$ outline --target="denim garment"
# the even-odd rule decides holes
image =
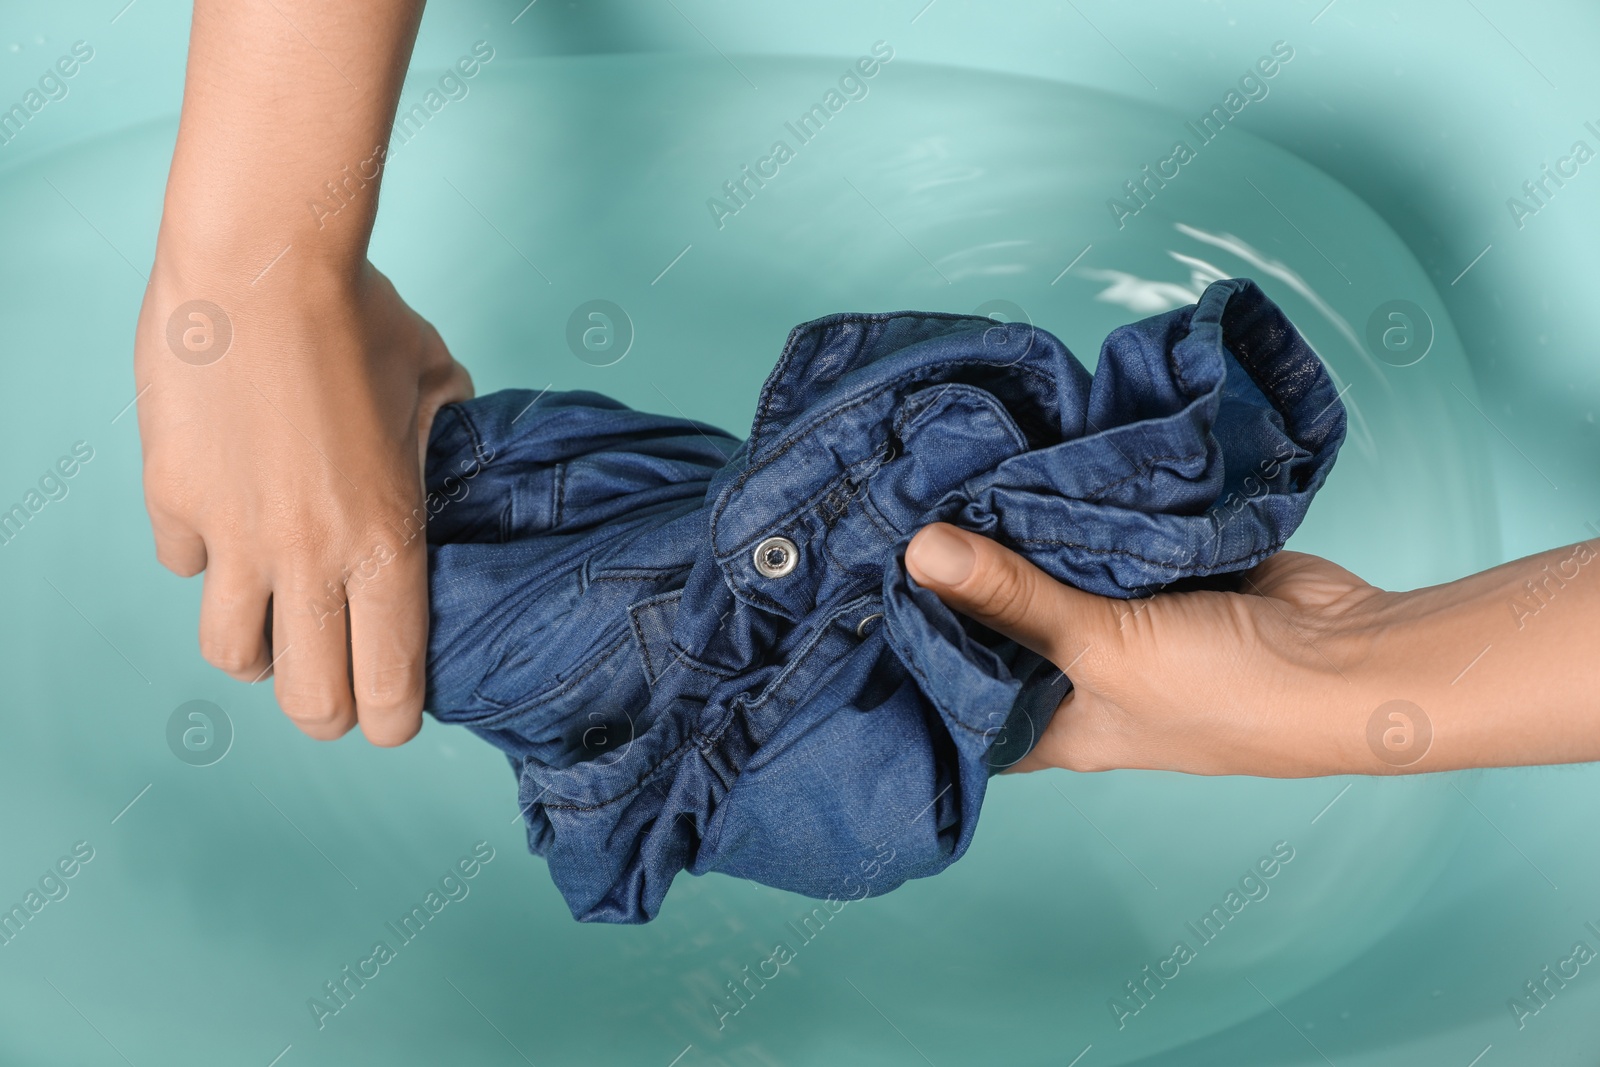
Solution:
[[[442,721],[463,724],[507,753],[518,775],[530,842],[578,920],[641,923],[656,915],[676,873],[717,871],[819,898],[858,899],[943,870],[969,847],[989,777],[1026,754],[1071,684],[1049,663],[950,611],[906,575],[902,556],[909,537],[929,521],[947,520],[1010,545],[1053,576],[1094,593],[1125,598],[1253,566],[1282,547],[1328,474],[1345,431],[1345,413],[1327,371],[1278,308],[1249,280],[1215,282],[1196,304],[1117,329],[1106,341],[1093,379],[1056,338],[1040,329],[967,316],[916,313],[835,315],[795,328],[764,387],[748,441],[695,422],[634,411],[595,393],[500,392],[443,409],[431,433],[426,479],[439,507],[429,523],[432,610],[427,707]]]

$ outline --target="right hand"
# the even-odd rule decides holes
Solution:
[[[1294,777],[1387,770],[1364,745],[1366,714],[1381,698],[1357,696],[1365,679],[1355,665],[1366,660],[1394,598],[1327,560],[1297,552],[1281,552],[1246,573],[1243,593],[1208,590],[1165,592],[1135,602],[1100,597],[1057,581],[1018,554],[988,539],[943,523],[919,530],[905,553],[909,573],[953,608],[1049,659],[1075,683],[1031,752],[1012,769],[1026,771],[1055,767],[1084,771],[1130,768],[1173,770],[1196,774]]]
[[[374,745],[400,745],[420,730],[429,619],[422,464],[432,420],[442,405],[472,397],[472,382],[431,325],[404,303],[387,279],[363,259],[353,270],[297,269],[293,261],[279,263],[254,285],[185,257],[159,254],[138,322],[135,357],[146,498],[159,562],[182,577],[205,573],[200,619],[200,648],[207,661],[246,683],[272,674],[279,706],[298,727],[313,738],[336,739],[358,723]],[[204,351],[181,359],[168,344],[169,319],[192,298],[220,306],[232,329],[231,343],[220,359],[203,365]]]
[[[1136,768],[1275,777],[1401,773],[1600,760],[1600,661],[1592,653],[1600,617],[1600,585],[1589,571],[1600,557],[1600,540],[1553,549],[1444,584],[1401,592],[1381,590],[1327,559],[1283,550],[1241,575],[1241,593],[1212,590],[1165,591],[1135,602],[1099,597],[1060,582],[995,541],[940,523],[917,532],[904,557],[911,575],[950,606],[1052,661],[1075,683],[1019,771],[1056,767],[1079,771]],[[1403,753],[1389,748],[1387,729],[1397,713],[1426,728],[1408,732]],[[1390,715],[1386,710],[1397,699],[1412,706]]]

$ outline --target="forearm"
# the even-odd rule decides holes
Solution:
[[[397,100],[424,5],[419,0],[196,0],[180,129],[165,200],[158,259],[174,254],[247,284],[282,252],[302,264],[350,270],[364,259],[377,205],[377,194]]]
[[[987,539],[941,523],[919,531],[905,553],[907,570],[947,604],[1052,661],[1072,678],[1073,688],[1018,771],[1057,767],[1079,772],[1138,767],[1201,774],[1283,777],[1426,772],[1473,767],[1600,761],[1600,538],[1523,559],[1444,585],[1407,592],[1384,592],[1326,559],[1291,551],[1276,554],[1244,575],[1242,592],[1199,590],[1161,593],[1137,603],[1095,596],[1054,580],[1019,555]]]
[[[1388,596],[1364,623],[1364,659],[1348,671],[1350,700],[1344,701],[1350,727],[1362,726],[1385,701],[1399,699],[1415,703],[1432,725],[1431,748],[1406,770],[1425,771],[1467,767],[1600,761],[1600,541],[1590,541],[1535,555],[1441,586]],[[1359,758],[1370,756],[1352,745]]]

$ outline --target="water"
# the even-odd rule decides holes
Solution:
[[[1390,960],[1449,959],[1471,930],[1546,890],[1508,851],[1461,880],[1462,854],[1488,833],[1470,805],[1473,776],[1275,782],[1138,773],[1014,777],[996,784],[971,854],[944,876],[847,907],[810,943],[792,932],[809,902],[728,878],[679,879],[658,922],[631,930],[575,925],[521,838],[512,774],[488,746],[434,722],[400,751],[308,743],[280,717],[267,690],[233,684],[203,664],[193,644],[200,589],[157,568],[142,508],[128,353],[175,126],[162,121],[66,147],[0,177],[0,285],[12,352],[0,495],[20,498],[56,458],[84,440],[94,457],[1,554],[0,676],[9,681],[0,798],[10,816],[0,863],[0,902],[16,901],[81,840],[94,854],[0,955],[0,1060],[35,1064],[280,1062],[761,1064],[1062,1063],[1132,1063],[1317,1061],[1303,1036],[1350,1062],[1487,1017],[1568,940],[1564,918],[1529,946],[1494,941],[1505,972],[1483,973],[1464,998],[1375,988]],[[1251,274],[1287,309],[1348,389],[1352,439],[1293,547],[1330,555],[1374,582],[1401,588],[1443,580],[1498,561],[1493,500],[1462,346],[1429,280],[1394,234],[1348,192],[1294,157],[1228,129],[1120,227],[1105,204],[1184,135],[1181,119],[1104,94],[1051,83],[891,62],[806,145],[784,127],[838,83],[847,61],[614,56],[494,63],[397,152],[372,256],[471,368],[479,387],[594,388],[633,404],[742,428],[790,326],[838,309],[970,311],[997,301],[1061,336],[1087,363],[1113,326],[1181,301],[1210,275]],[[1121,1030],[1106,1002],[1158,961],[1279,841],[1294,851],[1269,888]],[[495,850],[470,887],[320,1028],[308,1005],[481,840]],[[174,708],[198,698],[225,708],[234,733],[225,758],[201,768],[174,759],[165,731]],[[565,337],[572,310],[597,298],[622,308],[634,339],[620,361],[576,358]],[[1433,337],[1420,363],[1365,342],[1373,314],[1394,299],[1410,301]],[[782,137],[795,154],[719,228],[707,203]],[[726,991],[782,940],[796,958],[741,1003]]]

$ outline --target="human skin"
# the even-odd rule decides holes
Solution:
[[[1398,773],[1600,760],[1600,539],[1542,553],[1441,585],[1406,592],[1382,591],[1326,559],[1283,551],[1245,574],[1240,592],[1184,591],[1127,601],[1099,597],[1060,583],[996,542],[943,523],[919,530],[905,552],[908,571],[946,604],[1049,659],[1075,683],[1038,743],[1015,770],[1139,768],[1270,777]],[[1394,767],[1369,740],[1369,722],[1392,700],[1410,701],[1432,725],[1432,743],[1408,766]]]
[[[420,729],[428,623],[426,553],[416,516],[423,515],[422,455],[437,408],[472,396],[471,380],[434,331],[366,259],[382,173],[353,188],[339,213],[319,218],[308,204],[385,147],[423,4],[416,0],[196,0],[179,135],[167,186],[154,264],[137,326],[134,360],[146,499],[159,562],[183,577],[205,572],[198,643],[206,660],[244,682],[272,675],[278,704],[312,737],[332,739],[358,724],[376,745],[402,744]],[[216,304],[232,327],[231,345],[214,363],[181,358],[168,339],[168,322],[192,299]]]

